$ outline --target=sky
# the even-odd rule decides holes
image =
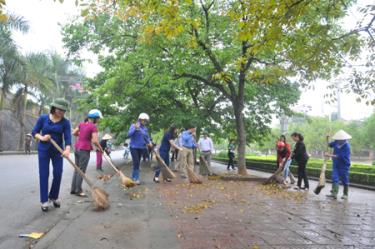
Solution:
[[[32,52],[42,51],[55,51],[62,55],[66,53],[63,47],[62,36],[60,32],[61,25],[69,23],[75,16],[79,15],[79,9],[74,5],[75,0],[65,0],[62,5],[59,1],[47,0],[7,0],[6,2],[8,11],[25,17],[29,22],[30,26],[30,31],[26,34],[22,34],[18,32],[13,33],[14,38],[21,51],[25,54]],[[303,111],[310,115],[319,116],[328,115],[338,109],[336,104],[327,105],[323,96],[327,91],[326,88],[329,83],[318,79],[314,84],[315,90],[302,90],[301,98],[294,110]],[[342,118],[348,120],[358,120],[363,119],[371,115],[374,110],[374,106],[368,106],[363,103],[356,103],[356,97],[352,94],[341,94],[341,108]],[[91,77],[102,70],[98,64],[96,56],[86,51],[83,56],[92,61],[84,63],[83,67],[87,76]],[[360,15],[354,10],[350,12],[350,17],[346,18],[343,24],[349,29],[360,19]],[[373,0],[359,0],[357,4],[364,5],[371,2]]]

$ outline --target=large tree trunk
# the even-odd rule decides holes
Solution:
[[[243,175],[247,175],[246,162],[245,158],[246,146],[246,134],[244,118],[241,106],[236,100],[233,104],[235,119],[237,135],[237,141],[238,145],[237,149],[238,153],[238,160],[237,158],[238,164],[237,162],[238,170],[238,174]]]

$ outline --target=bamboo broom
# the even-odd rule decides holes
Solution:
[[[325,186],[326,179],[325,176],[326,166],[327,162],[327,158],[328,157],[324,156],[324,159],[320,174],[319,181],[318,185],[317,186],[313,192],[317,195],[319,195],[321,191]],[[329,146],[327,146],[327,153],[329,150]]]
[[[201,156],[199,157],[200,169],[200,174],[203,175],[207,175],[207,174],[209,175],[213,173],[213,171],[212,173],[210,169],[209,169],[207,161],[205,160],[203,156]]]
[[[187,165],[186,165],[189,181],[190,183],[197,184],[202,184],[202,181],[201,180],[191,168]]]
[[[121,184],[126,187],[129,188],[136,186],[136,183],[130,178],[124,175],[123,172],[118,169],[117,168],[113,163],[112,160],[104,151],[100,145],[99,148],[99,149],[102,153],[104,157],[110,165],[119,176]]]
[[[155,152],[155,154],[156,158],[160,165],[163,178],[165,180],[169,178],[169,179],[176,178],[176,176],[172,170],[168,167],[164,161],[160,156],[159,154]]]
[[[89,186],[91,190],[91,195],[95,206],[97,210],[104,210],[108,208],[109,206],[108,194],[102,189],[96,187],[80,168],[68,157],[65,157],[65,158],[81,176]],[[54,147],[63,155],[63,151],[61,147],[51,138],[50,140]]]
[[[197,176],[193,169],[190,168],[187,162],[187,159],[184,155],[181,162],[182,163],[183,163],[187,170],[188,178],[190,183],[197,184],[202,184],[202,180]],[[185,153],[183,151],[183,150],[181,152]]]

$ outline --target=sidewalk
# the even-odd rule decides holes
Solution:
[[[177,240],[175,235],[176,231],[165,208],[161,203],[158,195],[155,190],[150,168],[142,170],[142,185],[126,190],[121,187],[118,177],[114,176],[106,183],[101,186],[106,192],[110,194],[110,209],[101,212],[93,211],[90,199],[79,199],[66,214],[64,218],[36,244],[35,249],[61,249],[72,248],[87,249],[120,248],[142,249],[149,248],[179,248],[177,244]],[[130,172],[130,165],[122,168],[123,172],[128,176]],[[113,174],[110,168],[105,167],[105,174]]]
[[[130,190],[121,189],[117,176],[112,177],[109,182],[98,184],[110,194],[111,207],[105,212],[94,212],[89,199],[80,199],[73,196],[69,202],[63,205],[69,205],[69,209],[60,214],[62,219],[33,247],[39,249],[54,249],[77,248],[81,249],[118,248],[142,249],[153,248],[172,249],[176,248],[189,249],[207,249],[211,248],[230,249],[286,249],[293,248],[326,249],[358,248],[363,249],[375,248],[375,205],[374,192],[351,188],[349,201],[327,199],[324,194],[329,191],[329,187],[324,189],[325,193],[317,196],[312,193],[300,192],[292,190],[286,191],[254,182],[243,182],[212,180],[205,180],[203,184],[190,184],[178,177],[171,183],[152,183],[152,172],[150,168],[143,168],[142,173],[143,184]],[[226,165],[213,163],[214,172],[226,172]],[[271,174],[250,170],[250,174],[266,178]],[[125,174],[130,175],[130,165],[122,167]],[[52,215],[63,210],[53,210],[46,215]],[[316,181],[311,181],[311,188],[315,187]],[[105,171],[112,174],[108,166]],[[91,176],[97,172],[90,171]]]

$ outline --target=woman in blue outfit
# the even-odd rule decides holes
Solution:
[[[140,162],[144,152],[147,146],[152,146],[146,125],[149,120],[149,116],[145,113],[141,113],[138,118],[138,121],[130,126],[128,133],[128,137],[130,138],[130,150],[132,158],[133,166],[132,178],[139,186],[140,182]]]
[[[169,129],[164,135],[162,139],[161,144],[159,150],[160,157],[161,157],[167,166],[169,166],[169,155],[171,147],[171,146],[177,151],[182,149],[174,143],[174,141],[177,137],[177,129],[173,124]],[[160,168],[160,164],[155,170],[155,174],[153,180],[154,182],[159,183]],[[165,181],[170,182],[171,180],[167,178]]]
[[[41,115],[38,120],[32,131],[33,137],[39,141],[38,146],[39,171],[40,191],[40,196],[41,208],[44,212],[48,211],[48,199],[52,202],[55,207],[59,208],[61,204],[58,198],[63,168],[63,157],[53,145],[49,141],[52,137],[61,148],[65,147],[63,156],[68,157],[70,153],[71,141],[71,126],[69,121],[63,116],[68,108],[68,102],[63,99],[56,99],[51,105],[50,113],[48,114]],[[50,161],[52,161],[53,171],[53,178],[50,191],[48,193],[49,167]]]
[[[331,157],[333,162],[332,167],[332,187],[331,194],[327,196],[332,198],[337,199],[337,195],[339,190],[339,181],[341,180],[343,184],[344,189],[343,190],[343,194],[342,199],[348,199],[349,183],[349,171],[351,163],[350,158],[350,145],[347,141],[352,138],[349,134],[342,130],[340,130],[331,138],[335,141],[328,143],[329,147],[333,148],[333,154],[327,153],[325,155]],[[327,136],[327,142],[329,142],[329,136]]]

